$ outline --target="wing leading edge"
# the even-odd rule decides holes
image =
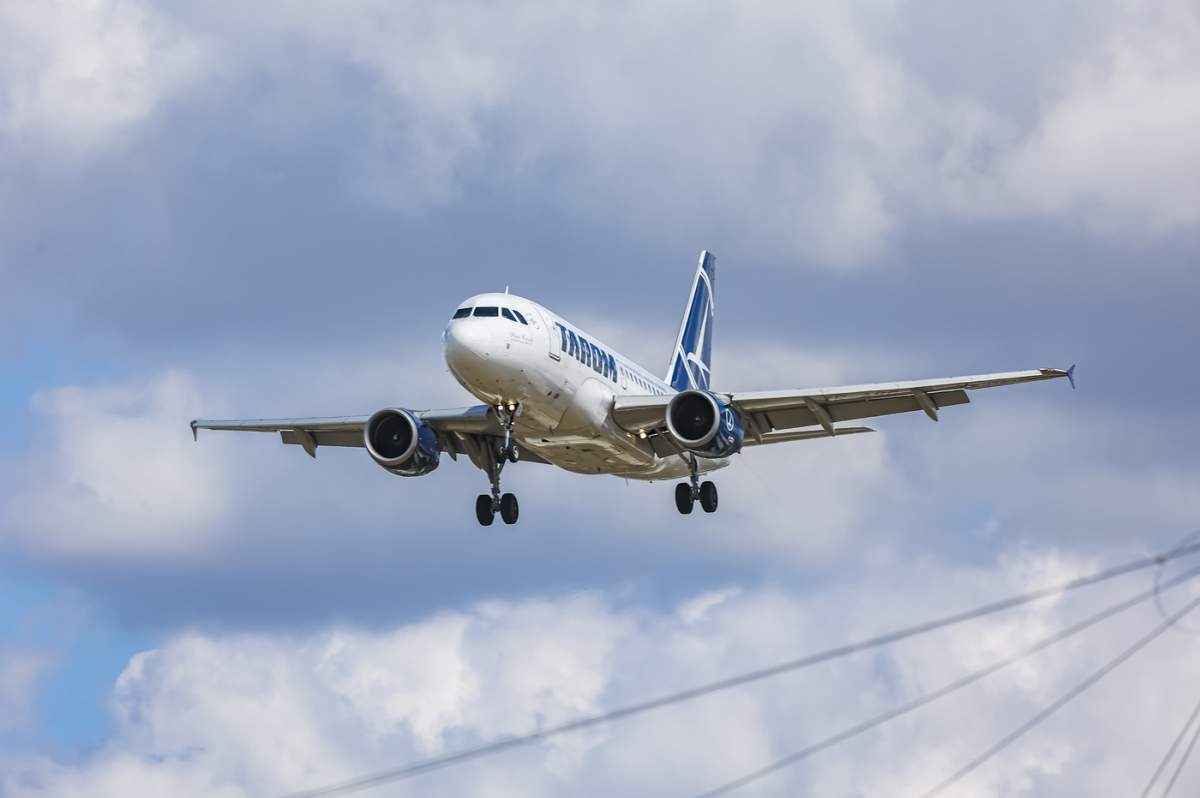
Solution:
[[[966,391],[1067,377],[1074,386],[1074,369],[1050,368],[960,377],[794,390],[727,393],[716,394],[739,412],[746,427],[748,446],[872,431],[865,427],[837,428],[834,423],[922,410],[931,420],[938,421],[940,408],[970,403]],[[666,428],[665,415],[670,397],[617,397],[613,411],[615,422],[628,431],[659,438]],[[789,431],[803,427],[821,427],[805,433]],[[675,449],[663,441],[663,454],[674,453]]]

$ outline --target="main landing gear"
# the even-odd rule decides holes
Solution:
[[[506,463],[516,463],[519,459],[519,451],[512,437],[512,428],[514,419],[519,412],[519,405],[507,405],[501,405],[496,408],[504,433],[503,443],[494,452],[487,469],[491,487],[490,495],[482,494],[477,497],[475,508],[478,522],[484,526],[491,526],[498,511],[505,524],[515,524],[519,516],[519,502],[513,493],[500,493],[500,477]]]
[[[675,486],[675,500],[678,511],[682,514],[691,514],[695,501],[698,499],[704,512],[709,513],[716,512],[718,505],[718,493],[715,484],[710,481],[699,482],[699,475],[698,464],[694,455],[689,455],[689,463],[691,472],[689,483],[681,483]]]

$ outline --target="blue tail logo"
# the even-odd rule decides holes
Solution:
[[[714,256],[706,251],[702,251],[690,294],[670,362],[666,379],[676,391],[692,389],[708,390],[710,385],[716,261]]]

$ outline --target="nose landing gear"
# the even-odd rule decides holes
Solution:
[[[519,451],[512,437],[513,421],[520,411],[520,405],[499,405],[496,409],[504,434],[503,440],[500,446],[494,450],[486,470],[491,484],[491,495],[482,494],[477,497],[475,508],[478,522],[483,526],[491,526],[495,516],[498,512],[505,524],[515,524],[519,516],[519,504],[516,496],[511,493],[501,493],[500,484],[500,477],[506,463],[516,463],[519,459]]]
[[[709,513],[716,512],[718,505],[718,492],[714,483],[710,481],[700,482],[698,464],[694,455],[689,455],[689,464],[691,472],[689,482],[677,484],[675,491],[675,501],[678,511],[682,514],[691,514],[697,498],[704,512]]]

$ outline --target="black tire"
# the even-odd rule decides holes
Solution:
[[[478,523],[483,526],[489,526],[493,523],[494,517],[494,511],[492,505],[492,498],[488,495],[478,495],[475,506]]]
[[[701,484],[699,494],[699,498],[702,509],[707,513],[711,513],[716,511],[718,506],[718,494],[717,489],[714,483],[710,481],[706,481]]]
[[[515,444],[511,445],[508,453],[507,458],[510,463],[517,463],[520,458],[520,454],[517,446]]]
[[[691,487],[689,483],[681,483],[676,485],[675,494],[675,500],[678,511],[682,514],[689,514],[693,511],[694,500],[692,496]]]
[[[500,505],[500,513],[503,521],[507,524],[514,524],[518,520],[519,514],[519,506],[517,498],[513,493],[506,493],[502,495]]]

